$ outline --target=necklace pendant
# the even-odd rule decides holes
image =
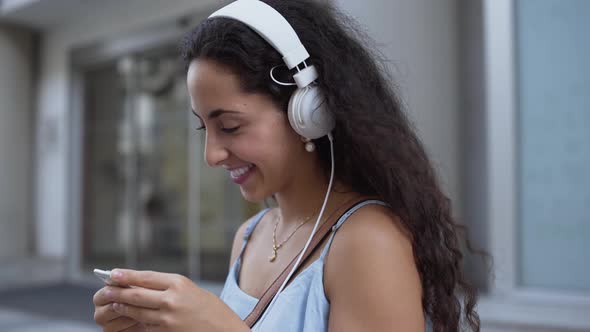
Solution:
[[[277,255],[277,251],[273,249],[272,254],[269,258],[270,263],[271,262],[274,262],[276,259]]]

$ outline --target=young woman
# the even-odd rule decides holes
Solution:
[[[281,54],[258,33],[239,20],[223,17],[210,17],[186,36],[180,49],[187,68],[187,81],[193,112],[200,122],[206,138],[205,158],[209,166],[226,168],[247,201],[258,202],[272,196],[278,207],[264,210],[240,226],[234,241],[228,278],[220,299],[200,288],[188,279],[179,275],[118,269],[113,272],[114,281],[132,288],[106,287],[95,294],[95,320],[108,331],[250,331],[243,321],[268,287],[305,246],[320,212],[330,181],[333,151],[335,175],[320,223],[325,222],[329,213],[352,199],[369,196],[378,198],[355,205],[353,212],[346,215],[297,271],[266,315],[253,329],[266,331],[440,331],[479,330],[475,290],[465,281],[457,226],[451,216],[449,200],[442,192],[423,147],[410,125],[382,65],[364,43],[366,37],[354,30],[354,23],[329,4],[308,0],[263,0],[288,21],[309,53],[309,63],[317,69],[317,87],[323,97],[322,107],[329,112],[335,123],[331,136],[308,140],[293,129],[288,115],[289,101],[297,86],[288,86],[297,70],[288,70]]]

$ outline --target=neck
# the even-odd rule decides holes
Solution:
[[[279,207],[279,212],[282,217],[282,225],[297,224],[308,217],[313,216],[310,221],[313,225],[319,214],[328,189],[329,179],[318,172],[311,172],[294,179],[289,186],[276,193],[275,197]],[[344,200],[348,198],[353,192],[334,179],[334,183],[322,218],[323,221],[328,216],[330,212]]]
[[[311,190],[297,186],[288,191],[284,191],[276,194],[275,197],[279,207],[279,212],[281,216],[281,220],[283,224],[299,223],[301,221],[313,215],[312,219],[316,219],[324,201],[327,188],[327,183],[321,185],[316,187],[323,190]]]

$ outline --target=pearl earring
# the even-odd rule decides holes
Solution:
[[[316,146],[315,145],[311,140],[311,139],[306,138],[305,141],[306,142],[305,147],[306,151],[311,153],[311,152],[315,151]]]

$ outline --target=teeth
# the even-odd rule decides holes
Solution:
[[[243,175],[244,174],[254,166],[252,164],[250,165],[230,171],[230,176],[235,179]]]

